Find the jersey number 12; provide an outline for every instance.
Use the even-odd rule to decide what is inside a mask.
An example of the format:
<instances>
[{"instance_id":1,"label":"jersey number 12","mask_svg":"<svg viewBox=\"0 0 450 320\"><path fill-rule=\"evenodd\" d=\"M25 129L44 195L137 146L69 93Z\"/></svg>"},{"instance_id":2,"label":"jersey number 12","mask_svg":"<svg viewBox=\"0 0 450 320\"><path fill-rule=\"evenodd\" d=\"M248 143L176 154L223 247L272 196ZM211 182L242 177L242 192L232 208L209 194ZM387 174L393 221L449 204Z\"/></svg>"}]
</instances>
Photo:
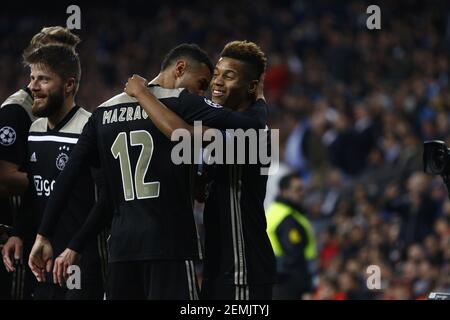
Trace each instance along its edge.
<instances>
[{"instance_id":1,"label":"jersey number 12","mask_svg":"<svg viewBox=\"0 0 450 320\"><path fill-rule=\"evenodd\" d=\"M120 132L117 136L111 148L111 151L115 159L119 158L122 180L125 201L130 201L135 199L135 189L137 199L141 199L154 198L159 196L160 182L144 182L144 179L153 154L154 147L153 143L153 139L149 132L142 130L130 131L130 146L141 146L141 152L138 159L134 175L134 184L133 181L133 176L130 163L130 159L128 149L127 136L125 132Z\"/></svg>"}]
</instances>

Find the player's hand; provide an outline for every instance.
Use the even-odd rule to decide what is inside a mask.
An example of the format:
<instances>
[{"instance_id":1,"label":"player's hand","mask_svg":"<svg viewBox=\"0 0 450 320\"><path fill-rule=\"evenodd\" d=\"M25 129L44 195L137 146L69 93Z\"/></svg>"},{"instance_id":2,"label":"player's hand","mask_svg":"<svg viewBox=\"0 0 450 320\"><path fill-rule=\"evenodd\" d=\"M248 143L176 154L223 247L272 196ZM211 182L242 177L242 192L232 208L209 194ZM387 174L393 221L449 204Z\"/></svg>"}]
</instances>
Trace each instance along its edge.
<instances>
[{"instance_id":1,"label":"player's hand","mask_svg":"<svg viewBox=\"0 0 450 320\"><path fill-rule=\"evenodd\" d=\"M130 96L133 97L137 97L142 91L146 90L148 81L144 78L138 75L134 74L131 78L128 79L128 81L125 86L124 91L126 93Z\"/></svg>"},{"instance_id":2,"label":"player's hand","mask_svg":"<svg viewBox=\"0 0 450 320\"><path fill-rule=\"evenodd\" d=\"M264 87L265 73L262 73L259 80L256 92L256 99L263 99L265 102L266 100L264 96Z\"/></svg>"},{"instance_id":3,"label":"player's hand","mask_svg":"<svg viewBox=\"0 0 450 320\"><path fill-rule=\"evenodd\" d=\"M38 234L37 236L29 257L28 264L33 273L39 282L45 282L45 271L51 272L52 268L53 258L53 249L48 239Z\"/></svg>"},{"instance_id":4,"label":"player's hand","mask_svg":"<svg viewBox=\"0 0 450 320\"><path fill-rule=\"evenodd\" d=\"M18 237L13 236L8 239L8 240L3 247L2 251L3 261L5 267L8 272L12 272L15 271L14 265L12 257L16 260L22 260L23 241Z\"/></svg>"},{"instance_id":5,"label":"player's hand","mask_svg":"<svg viewBox=\"0 0 450 320\"><path fill-rule=\"evenodd\" d=\"M76 264L80 258L80 254L70 249L66 248L55 260L53 271L53 280L56 285L57 282L60 286L64 286L63 285L69 276L68 271L69 266Z\"/></svg>"}]
</instances>

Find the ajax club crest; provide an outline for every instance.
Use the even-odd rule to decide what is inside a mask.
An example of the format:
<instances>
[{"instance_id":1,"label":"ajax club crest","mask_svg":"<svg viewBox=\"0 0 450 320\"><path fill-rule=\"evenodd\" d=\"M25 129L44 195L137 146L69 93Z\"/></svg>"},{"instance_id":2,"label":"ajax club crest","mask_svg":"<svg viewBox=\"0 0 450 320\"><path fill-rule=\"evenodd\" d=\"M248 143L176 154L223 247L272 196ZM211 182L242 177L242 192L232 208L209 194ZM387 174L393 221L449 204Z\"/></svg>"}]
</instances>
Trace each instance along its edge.
<instances>
[{"instance_id":1,"label":"ajax club crest","mask_svg":"<svg viewBox=\"0 0 450 320\"><path fill-rule=\"evenodd\" d=\"M69 157L66 152L70 151L69 147L65 146L61 146L63 147L59 147L59 151L63 151L60 153L59 153L56 159L56 167L61 171L63 170L69 158Z\"/></svg>"}]
</instances>

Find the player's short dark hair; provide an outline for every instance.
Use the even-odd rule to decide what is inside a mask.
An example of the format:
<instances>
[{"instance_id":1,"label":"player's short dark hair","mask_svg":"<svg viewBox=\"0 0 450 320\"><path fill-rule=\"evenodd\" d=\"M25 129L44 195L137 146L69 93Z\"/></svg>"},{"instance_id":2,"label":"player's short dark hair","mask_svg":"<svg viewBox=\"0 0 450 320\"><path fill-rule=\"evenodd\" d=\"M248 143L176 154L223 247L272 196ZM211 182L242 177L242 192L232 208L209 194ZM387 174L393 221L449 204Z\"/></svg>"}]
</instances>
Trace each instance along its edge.
<instances>
[{"instance_id":1,"label":"player's short dark hair","mask_svg":"<svg viewBox=\"0 0 450 320\"><path fill-rule=\"evenodd\" d=\"M24 51L24 56L29 55L32 51L37 49L45 45L55 44L64 45L69 47L73 50L75 50L77 45L81 42L80 38L68 29L61 26L42 27L41 31L34 35L26 49Z\"/></svg>"},{"instance_id":2,"label":"player's short dark hair","mask_svg":"<svg viewBox=\"0 0 450 320\"><path fill-rule=\"evenodd\" d=\"M265 54L258 45L249 41L245 40L243 41L234 41L227 43L221 53L221 57L226 57L238 60L244 62L246 66L246 74L249 80L259 80L260 76L264 73L267 63L267 58Z\"/></svg>"},{"instance_id":3,"label":"player's short dark hair","mask_svg":"<svg viewBox=\"0 0 450 320\"><path fill-rule=\"evenodd\" d=\"M294 179L298 179L300 178L298 173L294 172L295 173L290 173L282 177L279 182L279 190L282 191L289 189L291 185L291 181Z\"/></svg>"},{"instance_id":4,"label":"player's short dark hair","mask_svg":"<svg viewBox=\"0 0 450 320\"><path fill-rule=\"evenodd\" d=\"M198 62L203 63L208 67L212 74L214 67L209 57L205 51L201 49L197 44L191 44L183 43L170 50L163 60L161 66L161 71L165 70L169 66L173 64L177 60L184 57Z\"/></svg>"},{"instance_id":5,"label":"player's short dark hair","mask_svg":"<svg viewBox=\"0 0 450 320\"><path fill-rule=\"evenodd\" d=\"M77 83L80 81L81 73L81 67L79 57L73 50L66 46L62 45L46 45L33 51L24 57L24 63L28 66L32 64L42 64L46 66L64 80L73 77Z\"/></svg>"}]
</instances>

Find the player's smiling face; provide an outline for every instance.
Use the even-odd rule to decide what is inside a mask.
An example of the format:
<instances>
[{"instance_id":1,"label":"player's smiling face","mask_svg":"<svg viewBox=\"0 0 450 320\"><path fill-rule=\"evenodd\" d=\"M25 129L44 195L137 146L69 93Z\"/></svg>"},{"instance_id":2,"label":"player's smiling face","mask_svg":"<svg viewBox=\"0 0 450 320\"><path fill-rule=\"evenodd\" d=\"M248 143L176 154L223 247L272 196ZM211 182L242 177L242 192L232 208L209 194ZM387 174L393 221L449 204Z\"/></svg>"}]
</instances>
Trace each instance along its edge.
<instances>
[{"instance_id":1,"label":"player's smiling face","mask_svg":"<svg viewBox=\"0 0 450 320\"><path fill-rule=\"evenodd\" d=\"M35 117L48 117L55 113L63 105L64 99L64 90L61 78L44 65L40 64L32 64L31 67L30 82L28 86L32 93L34 101L33 100L32 112Z\"/></svg>"},{"instance_id":2,"label":"player's smiling face","mask_svg":"<svg viewBox=\"0 0 450 320\"><path fill-rule=\"evenodd\" d=\"M233 109L237 109L240 103L247 98L248 83L245 79L244 72L244 63L238 60L226 57L221 57L215 67L213 77L211 83L211 90L213 102L223 105L225 107Z\"/></svg>"}]
</instances>

